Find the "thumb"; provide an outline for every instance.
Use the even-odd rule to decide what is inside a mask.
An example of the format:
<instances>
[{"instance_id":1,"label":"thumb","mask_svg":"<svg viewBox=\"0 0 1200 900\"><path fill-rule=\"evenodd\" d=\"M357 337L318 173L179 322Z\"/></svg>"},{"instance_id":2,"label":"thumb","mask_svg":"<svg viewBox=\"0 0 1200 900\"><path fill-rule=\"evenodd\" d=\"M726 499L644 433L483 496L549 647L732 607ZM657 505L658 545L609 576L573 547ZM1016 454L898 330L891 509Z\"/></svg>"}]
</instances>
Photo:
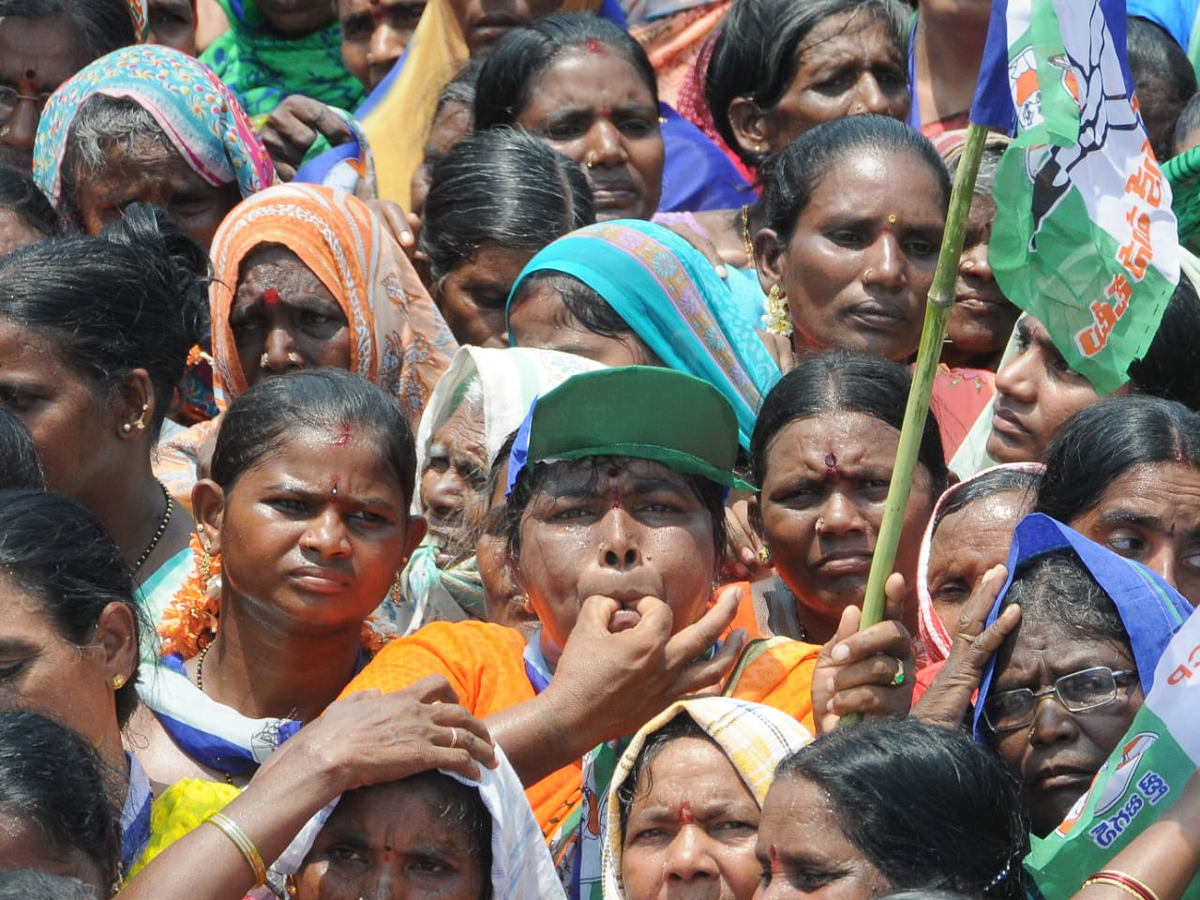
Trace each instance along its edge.
<instances>
[{"instance_id":1,"label":"thumb","mask_svg":"<svg viewBox=\"0 0 1200 900\"><path fill-rule=\"evenodd\" d=\"M850 649L841 643L857 633L861 619L861 609L852 605L846 607L843 611L838 628L831 640L823 647L821 655L827 655L827 661L838 662L843 662L850 656Z\"/></svg>"}]
</instances>

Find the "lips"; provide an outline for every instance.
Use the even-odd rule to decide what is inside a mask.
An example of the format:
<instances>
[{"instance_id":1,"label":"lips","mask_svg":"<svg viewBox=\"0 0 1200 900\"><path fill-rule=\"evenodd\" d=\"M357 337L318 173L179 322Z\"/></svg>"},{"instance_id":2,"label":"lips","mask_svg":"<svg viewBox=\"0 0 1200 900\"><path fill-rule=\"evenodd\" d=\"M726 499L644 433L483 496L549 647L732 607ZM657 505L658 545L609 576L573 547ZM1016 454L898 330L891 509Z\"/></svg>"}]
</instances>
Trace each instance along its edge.
<instances>
[{"instance_id":1,"label":"lips","mask_svg":"<svg viewBox=\"0 0 1200 900\"><path fill-rule=\"evenodd\" d=\"M997 401L993 409L992 428L994 432L1004 437L1017 440L1027 440L1031 434L1023 424L1020 418L1014 413L1001 401Z\"/></svg>"},{"instance_id":2,"label":"lips","mask_svg":"<svg viewBox=\"0 0 1200 900\"><path fill-rule=\"evenodd\" d=\"M293 570L290 574L291 580L298 586L307 591L314 593L339 593L352 586L353 580L347 573L339 569L322 566L306 566Z\"/></svg>"},{"instance_id":3,"label":"lips","mask_svg":"<svg viewBox=\"0 0 1200 900\"><path fill-rule=\"evenodd\" d=\"M859 549L853 550L836 550L826 554L818 560L814 568L827 578L842 577L856 575L866 575L869 571L873 555L870 551Z\"/></svg>"},{"instance_id":4,"label":"lips","mask_svg":"<svg viewBox=\"0 0 1200 900\"><path fill-rule=\"evenodd\" d=\"M621 170L607 172L592 170L589 172L595 205L599 208L626 207L635 204L640 196L632 180Z\"/></svg>"},{"instance_id":5,"label":"lips","mask_svg":"<svg viewBox=\"0 0 1200 900\"><path fill-rule=\"evenodd\" d=\"M492 45L511 29L525 24L515 17L502 14L493 13L482 17L471 25L475 47Z\"/></svg>"},{"instance_id":6,"label":"lips","mask_svg":"<svg viewBox=\"0 0 1200 900\"><path fill-rule=\"evenodd\" d=\"M608 624L608 630L612 633L618 633L635 627L641 619L641 614L634 609L623 607L613 613Z\"/></svg>"},{"instance_id":7,"label":"lips","mask_svg":"<svg viewBox=\"0 0 1200 900\"><path fill-rule=\"evenodd\" d=\"M846 310L846 314L867 329L890 332L907 325L909 319L906 308L899 305L883 303L876 301L867 301L853 306Z\"/></svg>"},{"instance_id":8,"label":"lips","mask_svg":"<svg viewBox=\"0 0 1200 900\"><path fill-rule=\"evenodd\" d=\"M1034 791L1045 792L1071 789L1081 794L1088 788L1095 776L1095 772L1075 766L1065 765L1052 765L1041 768L1026 779L1026 784L1029 789Z\"/></svg>"}]
</instances>

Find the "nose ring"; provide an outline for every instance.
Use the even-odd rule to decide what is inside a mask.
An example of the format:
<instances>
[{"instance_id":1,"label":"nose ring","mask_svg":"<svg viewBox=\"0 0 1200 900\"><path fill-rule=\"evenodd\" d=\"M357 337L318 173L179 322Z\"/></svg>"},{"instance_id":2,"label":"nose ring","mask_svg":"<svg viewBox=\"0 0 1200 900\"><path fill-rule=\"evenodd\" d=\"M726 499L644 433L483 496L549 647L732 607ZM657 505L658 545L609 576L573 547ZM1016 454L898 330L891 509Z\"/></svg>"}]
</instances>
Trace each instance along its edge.
<instances>
[{"instance_id":1,"label":"nose ring","mask_svg":"<svg viewBox=\"0 0 1200 900\"><path fill-rule=\"evenodd\" d=\"M303 360L301 356L296 351L289 351L286 356L287 363L298 367L302 366ZM260 369L265 370L271 368L270 363L269 354L265 351L261 356L259 362Z\"/></svg>"},{"instance_id":2,"label":"nose ring","mask_svg":"<svg viewBox=\"0 0 1200 900\"><path fill-rule=\"evenodd\" d=\"M594 167L597 161L596 153L590 151L585 157L584 163L586 168L590 169Z\"/></svg>"},{"instance_id":3,"label":"nose ring","mask_svg":"<svg viewBox=\"0 0 1200 900\"><path fill-rule=\"evenodd\" d=\"M963 269L967 271L972 271L975 267L975 261L969 260L963 263Z\"/></svg>"},{"instance_id":4,"label":"nose ring","mask_svg":"<svg viewBox=\"0 0 1200 900\"><path fill-rule=\"evenodd\" d=\"M823 517L818 517L815 523L815 532L818 536L822 533L825 527L825 523Z\"/></svg>"}]
</instances>

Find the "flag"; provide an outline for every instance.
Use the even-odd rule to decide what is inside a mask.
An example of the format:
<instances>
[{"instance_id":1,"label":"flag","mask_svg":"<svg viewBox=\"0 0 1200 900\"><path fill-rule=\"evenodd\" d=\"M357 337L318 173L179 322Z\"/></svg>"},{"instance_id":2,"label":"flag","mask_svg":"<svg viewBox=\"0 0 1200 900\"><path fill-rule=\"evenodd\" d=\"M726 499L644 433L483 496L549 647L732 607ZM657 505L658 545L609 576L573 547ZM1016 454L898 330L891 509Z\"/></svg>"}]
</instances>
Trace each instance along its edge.
<instances>
[{"instance_id":1,"label":"flag","mask_svg":"<svg viewBox=\"0 0 1200 900\"><path fill-rule=\"evenodd\" d=\"M1044 900L1068 900L1089 876L1105 868L1112 857L1148 826L1180 796L1187 781L1200 765L1200 719L1195 712L1200 706L1200 616L1192 614L1174 636L1155 668L1153 684L1132 724L1094 780L1089 792L1081 798L1056 830L1043 839L1032 838L1033 846L1023 865ZM1184 900L1200 900L1200 880L1193 881L1183 896Z\"/></svg>"},{"instance_id":2,"label":"flag","mask_svg":"<svg viewBox=\"0 0 1200 900\"><path fill-rule=\"evenodd\" d=\"M1179 276L1178 236L1169 187L1153 155L1133 92L1125 51L1125 12L1122 0L995 0L971 120L975 124L1017 132L1014 143L1001 159L995 181L997 209L988 256L997 281L1011 301L1040 320L1070 366L1087 377L1102 395L1126 383L1129 364L1146 354Z\"/></svg>"}]
</instances>

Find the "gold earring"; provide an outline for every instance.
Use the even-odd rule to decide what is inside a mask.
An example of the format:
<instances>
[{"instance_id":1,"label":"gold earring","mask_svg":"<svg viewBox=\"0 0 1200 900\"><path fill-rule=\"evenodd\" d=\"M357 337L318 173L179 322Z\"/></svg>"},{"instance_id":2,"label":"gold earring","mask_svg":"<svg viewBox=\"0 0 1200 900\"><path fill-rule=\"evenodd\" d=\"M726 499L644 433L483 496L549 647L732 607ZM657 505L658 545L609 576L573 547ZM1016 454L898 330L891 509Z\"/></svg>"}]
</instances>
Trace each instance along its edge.
<instances>
[{"instance_id":1,"label":"gold earring","mask_svg":"<svg viewBox=\"0 0 1200 900\"><path fill-rule=\"evenodd\" d=\"M285 890L289 898L294 898L298 895L298 890L294 881L294 876L288 875L285 882Z\"/></svg>"},{"instance_id":2,"label":"gold earring","mask_svg":"<svg viewBox=\"0 0 1200 900\"><path fill-rule=\"evenodd\" d=\"M533 613L531 602L527 594L521 594L514 597L514 601L521 609L524 613L529 614Z\"/></svg>"},{"instance_id":3,"label":"gold earring","mask_svg":"<svg viewBox=\"0 0 1200 900\"><path fill-rule=\"evenodd\" d=\"M766 329L769 333L784 336L791 336L794 327L786 297L777 282L771 287L765 302L764 321Z\"/></svg>"},{"instance_id":4,"label":"gold earring","mask_svg":"<svg viewBox=\"0 0 1200 900\"><path fill-rule=\"evenodd\" d=\"M770 564L772 558L771 549L765 545L758 550L758 558L760 563L765 566Z\"/></svg>"},{"instance_id":5,"label":"gold earring","mask_svg":"<svg viewBox=\"0 0 1200 900\"><path fill-rule=\"evenodd\" d=\"M133 425L128 422L122 423L121 429L123 433L127 434L131 433L133 429Z\"/></svg>"},{"instance_id":6,"label":"gold earring","mask_svg":"<svg viewBox=\"0 0 1200 900\"><path fill-rule=\"evenodd\" d=\"M141 413L138 420L134 423L134 427L140 432L144 430L146 426L145 418L149 408L148 403L143 403Z\"/></svg>"},{"instance_id":7,"label":"gold earring","mask_svg":"<svg viewBox=\"0 0 1200 900\"><path fill-rule=\"evenodd\" d=\"M122 689L127 682L127 677L123 674L118 673L112 677L111 682L114 691L118 691Z\"/></svg>"},{"instance_id":8,"label":"gold earring","mask_svg":"<svg viewBox=\"0 0 1200 900\"><path fill-rule=\"evenodd\" d=\"M259 361L259 365L260 369L265 370L270 369L270 362L268 353L264 352L261 356Z\"/></svg>"},{"instance_id":9,"label":"gold earring","mask_svg":"<svg viewBox=\"0 0 1200 900\"><path fill-rule=\"evenodd\" d=\"M206 583L210 578L212 574L211 542L205 541L203 545L202 551L198 566L199 575L201 580Z\"/></svg>"}]
</instances>

